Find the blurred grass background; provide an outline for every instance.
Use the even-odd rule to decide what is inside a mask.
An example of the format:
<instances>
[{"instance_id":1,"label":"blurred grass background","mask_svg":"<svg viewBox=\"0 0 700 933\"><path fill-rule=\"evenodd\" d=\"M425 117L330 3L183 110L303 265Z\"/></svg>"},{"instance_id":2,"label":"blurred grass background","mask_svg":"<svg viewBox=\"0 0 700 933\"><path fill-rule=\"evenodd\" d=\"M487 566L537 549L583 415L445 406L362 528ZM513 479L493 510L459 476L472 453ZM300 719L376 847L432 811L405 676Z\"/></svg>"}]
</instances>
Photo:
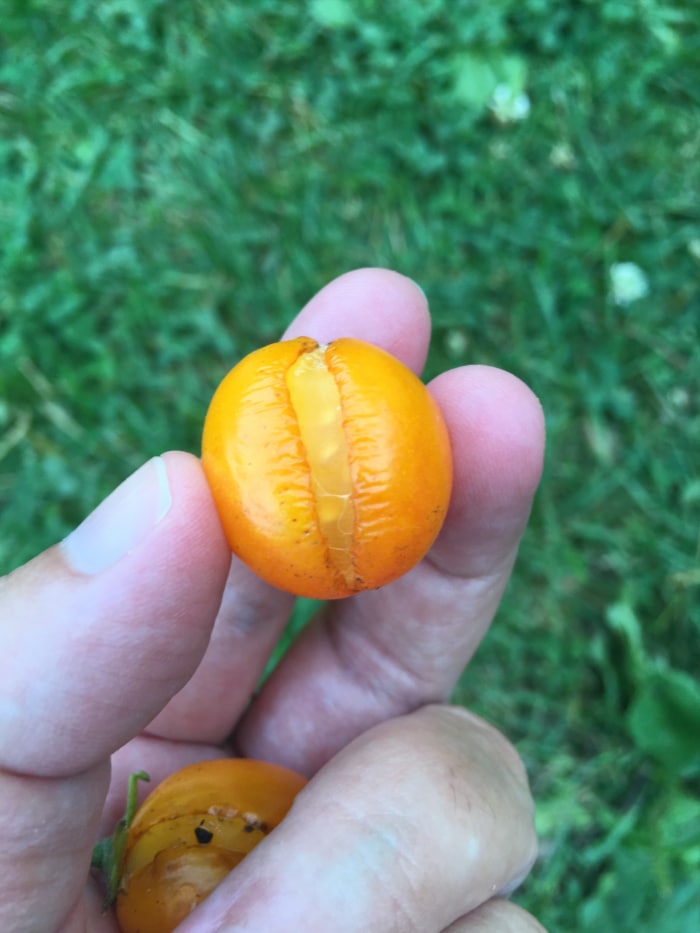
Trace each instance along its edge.
<instances>
[{"instance_id":1,"label":"blurred grass background","mask_svg":"<svg viewBox=\"0 0 700 933\"><path fill-rule=\"evenodd\" d=\"M459 688L457 699L477 709L513 737L527 763L539 805L541 861L518 897L553 931L682 931L700 929L700 574L699 543L700 7L692 0L496 0L183 2L163 0L3 0L0 28L0 565L4 572L63 535L114 485L148 456L173 447L197 451L203 412L219 378L241 354L276 337L301 304L333 276L359 265L387 265L414 277L428 293L435 322L429 374L466 362L486 362L514 371L536 390L548 415L549 448L545 478L504 611ZM618 263L633 263L638 287L625 293L613 277Z\"/></svg>"}]
</instances>

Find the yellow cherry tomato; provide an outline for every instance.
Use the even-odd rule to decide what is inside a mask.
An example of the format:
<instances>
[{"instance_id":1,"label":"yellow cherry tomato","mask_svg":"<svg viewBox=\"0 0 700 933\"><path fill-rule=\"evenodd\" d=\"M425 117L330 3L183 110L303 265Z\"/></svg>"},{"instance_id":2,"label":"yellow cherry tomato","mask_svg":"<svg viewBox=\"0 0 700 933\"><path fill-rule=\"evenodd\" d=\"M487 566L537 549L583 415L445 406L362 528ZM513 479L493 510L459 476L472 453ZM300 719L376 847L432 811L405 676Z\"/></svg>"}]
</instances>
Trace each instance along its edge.
<instances>
[{"instance_id":1,"label":"yellow cherry tomato","mask_svg":"<svg viewBox=\"0 0 700 933\"><path fill-rule=\"evenodd\" d=\"M369 343L344 337L324 346L307 337L271 344L250 354L229 372L215 392L205 420L201 460L231 549L265 581L297 595L325 599L343 597L391 582L410 570L427 552L442 526L451 494L452 464L448 433L438 406L420 379L394 357Z\"/></svg>"},{"instance_id":2,"label":"yellow cherry tomato","mask_svg":"<svg viewBox=\"0 0 700 933\"><path fill-rule=\"evenodd\" d=\"M289 810L296 795L306 783L306 779L285 768L265 762L246 759L218 759L191 765L166 778L146 799L138 810L129 828L122 865L120 889L116 901L117 920L122 933L170 933L266 835L278 825Z\"/></svg>"}]
</instances>

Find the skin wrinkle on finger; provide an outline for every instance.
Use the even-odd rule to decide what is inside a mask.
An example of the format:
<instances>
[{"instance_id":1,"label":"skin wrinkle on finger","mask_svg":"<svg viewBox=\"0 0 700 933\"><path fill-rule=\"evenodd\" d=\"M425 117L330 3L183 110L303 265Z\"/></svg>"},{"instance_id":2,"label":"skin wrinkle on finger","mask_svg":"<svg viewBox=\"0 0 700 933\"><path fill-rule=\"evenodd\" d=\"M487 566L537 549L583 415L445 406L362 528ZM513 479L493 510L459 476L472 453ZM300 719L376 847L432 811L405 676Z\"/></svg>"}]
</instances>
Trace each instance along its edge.
<instances>
[{"instance_id":1,"label":"skin wrinkle on finger","mask_svg":"<svg viewBox=\"0 0 700 933\"><path fill-rule=\"evenodd\" d=\"M328 636L341 669L352 674L368 689L378 689L406 702L425 702L432 698L443 699L448 695L479 642L495 612L503 592L504 578L497 572L487 579L453 578L435 570L428 561L413 574L425 578L415 585L409 574L395 599L401 614L403 643L397 657L396 630L382 622L388 609L383 593L363 601L353 610L358 621L347 619L342 611L327 615Z\"/></svg>"},{"instance_id":2,"label":"skin wrinkle on finger","mask_svg":"<svg viewBox=\"0 0 700 933\"><path fill-rule=\"evenodd\" d=\"M280 674L256 702L260 710L251 727L245 720L236 735L239 748L248 755L265 757L274 754L290 767L312 773L347 741L376 722L414 709L420 705L447 699L469 659L477 647L497 607L503 581L474 582L482 592L471 597L460 579L445 577L424 564L389 591L360 595L352 607L346 604L326 608L307 629L300 644L292 646L287 657L297 689L290 695L285 678ZM276 690L288 697L285 704L276 701ZM305 707L313 705L313 717L304 716ZM466 614L465 601L474 615L472 619ZM422 584L415 582L415 577L430 578ZM400 630L393 619L401 619ZM399 631L402 644L397 651Z\"/></svg>"},{"instance_id":3,"label":"skin wrinkle on finger","mask_svg":"<svg viewBox=\"0 0 700 933\"><path fill-rule=\"evenodd\" d=\"M313 778L279 828L255 850L185 924L182 933L207 930L272 933L302 928L311 933L332 929L338 933L353 933L361 929L415 933L442 929L509 884L531 864L535 852L532 804L523 769L514 750L493 728L477 718L436 705L379 725L354 741ZM308 890L316 890L313 914L309 913Z\"/></svg>"}]
</instances>

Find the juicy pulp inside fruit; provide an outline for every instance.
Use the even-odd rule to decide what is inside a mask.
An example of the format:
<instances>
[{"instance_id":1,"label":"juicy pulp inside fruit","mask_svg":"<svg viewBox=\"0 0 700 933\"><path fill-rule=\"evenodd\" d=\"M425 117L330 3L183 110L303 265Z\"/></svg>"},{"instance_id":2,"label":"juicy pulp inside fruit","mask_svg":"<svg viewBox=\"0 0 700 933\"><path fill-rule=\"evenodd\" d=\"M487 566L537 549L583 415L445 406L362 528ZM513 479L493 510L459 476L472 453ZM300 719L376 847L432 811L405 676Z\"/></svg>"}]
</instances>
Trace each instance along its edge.
<instances>
[{"instance_id":1,"label":"juicy pulp inside fruit","mask_svg":"<svg viewBox=\"0 0 700 933\"><path fill-rule=\"evenodd\" d=\"M204 838L211 847L245 855L266 835L258 824L242 815L228 817L213 815L210 811L205 813L182 813L157 821L130 844L124 867L125 878L140 871L153 860L154 852L172 851L186 845L196 848L203 848L205 844L201 842L196 830L206 830Z\"/></svg>"},{"instance_id":2,"label":"juicy pulp inside fruit","mask_svg":"<svg viewBox=\"0 0 700 933\"><path fill-rule=\"evenodd\" d=\"M352 484L350 470L350 453L343 425L340 394L335 379L325 364L325 346L321 346L301 354L286 372L286 380L291 402L296 414L301 439L307 458L320 529L325 541L334 567L349 584L355 579L352 557L353 532L355 517L352 499Z\"/></svg>"}]
</instances>

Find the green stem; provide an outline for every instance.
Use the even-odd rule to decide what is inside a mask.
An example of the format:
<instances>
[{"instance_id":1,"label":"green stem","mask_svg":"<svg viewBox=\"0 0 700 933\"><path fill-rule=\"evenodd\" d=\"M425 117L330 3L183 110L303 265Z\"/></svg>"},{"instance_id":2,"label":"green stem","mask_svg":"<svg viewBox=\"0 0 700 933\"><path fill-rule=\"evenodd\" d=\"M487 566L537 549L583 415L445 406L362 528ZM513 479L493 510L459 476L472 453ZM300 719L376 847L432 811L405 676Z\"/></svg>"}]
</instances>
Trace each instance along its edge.
<instances>
[{"instance_id":1,"label":"green stem","mask_svg":"<svg viewBox=\"0 0 700 933\"><path fill-rule=\"evenodd\" d=\"M133 820L138 804L137 798L139 781L149 781L150 777L144 770L129 775L125 814L117 823L113 834L97 843L94 847L92 857L91 868L100 871L105 879L107 890L105 901L105 906L110 906L115 900L119 889L121 877L121 865L129 828Z\"/></svg>"}]
</instances>

